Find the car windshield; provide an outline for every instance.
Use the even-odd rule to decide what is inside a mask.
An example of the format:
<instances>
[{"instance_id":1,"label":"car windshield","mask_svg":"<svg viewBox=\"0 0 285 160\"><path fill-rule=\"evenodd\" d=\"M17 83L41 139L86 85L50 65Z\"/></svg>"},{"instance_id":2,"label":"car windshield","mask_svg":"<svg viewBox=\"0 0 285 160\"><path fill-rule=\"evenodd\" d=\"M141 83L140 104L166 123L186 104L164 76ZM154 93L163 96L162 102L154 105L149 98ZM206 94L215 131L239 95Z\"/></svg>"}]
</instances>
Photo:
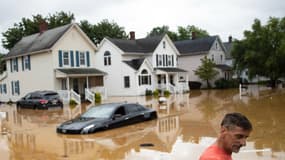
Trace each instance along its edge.
<instances>
[{"instance_id":1,"label":"car windshield","mask_svg":"<svg viewBox=\"0 0 285 160\"><path fill-rule=\"evenodd\" d=\"M81 115L81 117L88 118L109 118L113 112L114 108L110 107L93 107L91 108L87 111Z\"/></svg>"}]
</instances>

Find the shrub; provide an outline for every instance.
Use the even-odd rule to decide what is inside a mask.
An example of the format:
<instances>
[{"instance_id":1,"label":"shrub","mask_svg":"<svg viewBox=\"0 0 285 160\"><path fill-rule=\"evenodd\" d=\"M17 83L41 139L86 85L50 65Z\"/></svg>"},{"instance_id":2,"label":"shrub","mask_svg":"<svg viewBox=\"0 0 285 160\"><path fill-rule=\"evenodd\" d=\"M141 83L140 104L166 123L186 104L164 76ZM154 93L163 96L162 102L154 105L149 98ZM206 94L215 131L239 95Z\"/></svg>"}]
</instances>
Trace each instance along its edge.
<instances>
[{"instance_id":1,"label":"shrub","mask_svg":"<svg viewBox=\"0 0 285 160\"><path fill-rule=\"evenodd\" d=\"M171 91L165 90L164 92L164 96L167 97L169 97L171 93L169 92Z\"/></svg>"},{"instance_id":2,"label":"shrub","mask_svg":"<svg viewBox=\"0 0 285 160\"><path fill-rule=\"evenodd\" d=\"M101 103L102 99L101 94L99 93L95 93L95 105L97 103Z\"/></svg>"},{"instance_id":3,"label":"shrub","mask_svg":"<svg viewBox=\"0 0 285 160\"><path fill-rule=\"evenodd\" d=\"M74 99L70 99L69 104L70 106L74 106L78 104L77 103Z\"/></svg>"},{"instance_id":4,"label":"shrub","mask_svg":"<svg viewBox=\"0 0 285 160\"><path fill-rule=\"evenodd\" d=\"M159 90L157 89L153 91L153 96L158 97L159 95Z\"/></svg>"},{"instance_id":5,"label":"shrub","mask_svg":"<svg viewBox=\"0 0 285 160\"><path fill-rule=\"evenodd\" d=\"M219 79L215 81L215 87L218 89L235 88L237 88L239 85L238 80L225 80L224 78L220 78L222 79Z\"/></svg>"},{"instance_id":6,"label":"shrub","mask_svg":"<svg viewBox=\"0 0 285 160\"><path fill-rule=\"evenodd\" d=\"M146 97L147 96L151 96L152 95L152 91L147 89L145 92Z\"/></svg>"},{"instance_id":7,"label":"shrub","mask_svg":"<svg viewBox=\"0 0 285 160\"><path fill-rule=\"evenodd\" d=\"M8 105L12 105L13 103L11 99L9 99L9 101L7 103Z\"/></svg>"}]
</instances>

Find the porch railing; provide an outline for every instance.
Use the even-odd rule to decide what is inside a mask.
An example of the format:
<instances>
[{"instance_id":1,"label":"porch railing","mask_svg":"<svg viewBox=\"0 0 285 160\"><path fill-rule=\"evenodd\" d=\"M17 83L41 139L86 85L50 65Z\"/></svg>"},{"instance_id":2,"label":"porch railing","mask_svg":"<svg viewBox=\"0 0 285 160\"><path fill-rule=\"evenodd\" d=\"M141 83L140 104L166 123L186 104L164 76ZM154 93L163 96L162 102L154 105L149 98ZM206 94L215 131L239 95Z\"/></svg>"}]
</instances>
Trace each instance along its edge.
<instances>
[{"instance_id":1,"label":"porch railing","mask_svg":"<svg viewBox=\"0 0 285 160\"><path fill-rule=\"evenodd\" d=\"M76 100L74 101L78 104L81 104L81 98L79 94L78 94L73 90L71 90L70 93L70 99Z\"/></svg>"},{"instance_id":2,"label":"porch railing","mask_svg":"<svg viewBox=\"0 0 285 160\"><path fill-rule=\"evenodd\" d=\"M85 88L85 99L91 102L92 103L94 103L95 99L95 94L91 92L88 88Z\"/></svg>"},{"instance_id":3,"label":"porch railing","mask_svg":"<svg viewBox=\"0 0 285 160\"><path fill-rule=\"evenodd\" d=\"M102 97L103 100L107 99L107 89L104 87L94 87L90 90L95 93L100 93Z\"/></svg>"},{"instance_id":4,"label":"porch railing","mask_svg":"<svg viewBox=\"0 0 285 160\"><path fill-rule=\"evenodd\" d=\"M63 101L63 103L66 103L64 104L69 103L70 97L70 91L66 90L57 90L58 93L60 97Z\"/></svg>"}]
</instances>

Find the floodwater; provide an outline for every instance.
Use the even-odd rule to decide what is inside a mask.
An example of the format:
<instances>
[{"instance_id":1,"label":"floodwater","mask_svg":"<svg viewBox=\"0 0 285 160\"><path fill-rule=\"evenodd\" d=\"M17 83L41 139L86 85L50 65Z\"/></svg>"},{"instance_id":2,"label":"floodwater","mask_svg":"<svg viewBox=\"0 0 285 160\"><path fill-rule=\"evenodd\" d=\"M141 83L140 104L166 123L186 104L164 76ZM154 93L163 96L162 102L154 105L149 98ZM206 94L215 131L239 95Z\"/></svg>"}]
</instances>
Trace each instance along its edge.
<instances>
[{"instance_id":1,"label":"floodwater","mask_svg":"<svg viewBox=\"0 0 285 160\"><path fill-rule=\"evenodd\" d=\"M224 115L229 112L240 112L246 115L250 119L253 124L254 129L247 142L247 146L241 149L240 153L233 154L233 158L237 160L285 160L285 89L280 89L272 90L264 87L252 86L249 90L240 95L238 89L224 90L194 90L187 94L172 96L169 97L166 105L159 105L157 98L139 97L112 97L103 103L124 101L141 103L158 111L159 119L124 127L87 135L65 135L56 133L56 126L63 122L76 116L88 109L92 105L88 104L84 104L72 107L66 105L63 109L57 108L46 110L39 110L25 109L17 110L14 104L13 105L1 104L0 109L0 124L1 128L0 141L0 160L96 160L94 159L102 160L150 160L196 160L204 149L214 141L219 131L219 124Z\"/></svg>"}]
</instances>

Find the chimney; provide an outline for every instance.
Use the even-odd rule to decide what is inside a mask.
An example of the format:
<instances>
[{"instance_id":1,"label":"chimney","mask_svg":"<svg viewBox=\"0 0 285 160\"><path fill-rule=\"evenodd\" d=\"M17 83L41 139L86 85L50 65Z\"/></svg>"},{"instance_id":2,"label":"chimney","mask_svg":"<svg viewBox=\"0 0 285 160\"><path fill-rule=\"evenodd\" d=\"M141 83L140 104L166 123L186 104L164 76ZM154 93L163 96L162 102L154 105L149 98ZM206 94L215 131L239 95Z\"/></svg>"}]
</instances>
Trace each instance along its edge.
<instances>
[{"instance_id":1,"label":"chimney","mask_svg":"<svg viewBox=\"0 0 285 160\"><path fill-rule=\"evenodd\" d=\"M134 31L130 31L130 40L135 40L135 32Z\"/></svg>"},{"instance_id":2,"label":"chimney","mask_svg":"<svg viewBox=\"0 0 285 160\"><path fill-rule=\"evenodd\" d=\"M39 29L40 33L42 33L48 29L48 25L44 20L40 22L39 25Z\"/></svg>"},{"instance_id":3,"label":"chimney","mask_svg":"<svg viewBox=\"0 0 285 160\"><path fill-rule=\"evenodd\" d=\"M229 43L232 43L232 36L229 36L228 39Z\"/></svg>"},{"instance_id":4,"label":"chimney","mask_svg":"<svg viewBox=\"0 0 285 160\"><path fill-rule=\"evenodd\" d=\"M192 34L191 38L192 40L196 39L196 32L192 31L191 34Z\"/></svg>"}]
</instances>

